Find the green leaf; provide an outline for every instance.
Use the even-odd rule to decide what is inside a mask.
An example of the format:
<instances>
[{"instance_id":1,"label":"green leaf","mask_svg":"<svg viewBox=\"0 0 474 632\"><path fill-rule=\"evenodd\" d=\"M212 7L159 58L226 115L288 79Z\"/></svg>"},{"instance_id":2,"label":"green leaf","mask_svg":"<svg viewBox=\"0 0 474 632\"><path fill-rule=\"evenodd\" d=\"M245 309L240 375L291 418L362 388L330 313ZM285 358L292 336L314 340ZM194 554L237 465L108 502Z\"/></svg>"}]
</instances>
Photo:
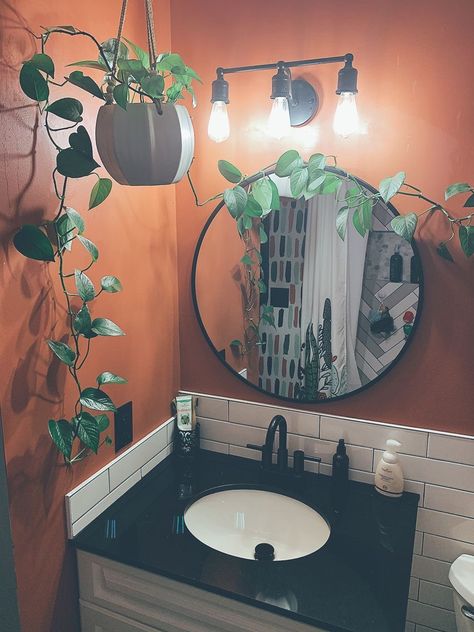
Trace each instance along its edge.
<instances>
[{"instance_id":1,"label":"green leaf","mask_svg":"<svg viewBox=\"0 0 474 632\"><path fill-rule=\"evenodd\" d=\"M73 71L66 79L72 84L80 88L98 98L102 100L106 100L100 88L96 82L90 77L86 75L81 71Z\"/></svg>"},{"instance_id":2,"label":"green leaf","mask_svg":"<svg viewBox=\"0 0 474 632\"><path fill-rule=\"evenodd\" d=\"M99 437L100 433L98 424L96 418L87 412L83 411L80 415L75 418L77 433L81 442L95 453L97 453L99 445Z\"/></svg>"},{"instance_id":3,"label":"green leaf","mask_svg":"<svg viewBox=\"0 0 474 632\"><path fill-rule=\"evenodd\" d=\"M117 38L109 38L108 40L104 41L101 45L105 57L109 65L112 66L116 48L118 42L118 48L117 59L126 59L128 56L128 48L122 41L118 41ZM99 61L103 61L102 57L99 52Z\"/></svg>"},{"instance_id":4,"label":"green leaf","mask_svg":"<svg viewBox=\"0 0 474 632\"><path fill-rule=\"evenodd\" d=\"M176 53L165 53L158 57L157 65L157 69L164 70L171 70L175 67L185 67L184 63L180 55Z\"/></svg>"},{"instance_id":5,"label":"green leaf","mask_svg":"<svg viewBox=\"0 0 474 632\"><path fill-rule=\"evenodd\" d=\"M121 283L117 277L111 275L102 277L101 282L101 288L105 291L111 293L116 293L122 290L122 286Z\"/></svg>"},{"instance_id":6,"label":"green leaf","mask_svg":"<svg viewBox=\"0 0 474 632\"><path fill-rule=\"evenodd\" d=\"M76 358L76 354L67 344L62 342L58 342L48 339L47 342L48 345L55 355L64 363L69 366L73 366L74 362Z\"/></svg>"},{"instance_id":7,"label":"green leaf","mask_svg":"<svg viewBox=\"0 0 474 632\"><path fill-rule=\"evenodd\" d=\"M326 156L320 153L314 153L309 159L308 163L308 167L311 171L311 169L316 170L322 170L325 168L326 164Z\"/></svg>"},{"instance_id":8,"label":"green leaf","mask_svg":"<svg viewBox=\"0 0 474 632\"><path fill-rule=\"evenodd\" d=\"M409 214L396 217L393 218L390 223L392 230L406 240L411 241L413 237L417 224L418 220L418 216L414 213L409 213Z\"/></svg>"},{"instance_id":9,"label":"green leaf","mask_svg":"<svg viewBox=\"0 0 474 632\"><path fill-rule=\"evenodd\" d=\"M345 199L347 206L351 208L359 206L361 201L361 194L360 189L356 187L352 187L346 192Z\"/></svg>"},{"instance_id":10,"label":"green leaf","mask_svg":"<svg viewBox=\"0 0 474 632\"><path fill-rule=\"evenodd\" d=\"M100 414L95 416L95 417L99 430L100 433L104 432L109 426L110 422L108 416L104 414Z\"/></svg>"},{"instance_id":11,"label":"green leaf","mask_svg":"<svg viewBox=\"0 0 474 632\"><path fill-rule=\"evenodd\" d=\"M331 174L326 174L325 178L319 189L319 193L324 194L331 194L336 193L341 185L341 181L339 177L335 175Z\"/></svg>"},{"instance_id":12,"label":"green leaf","mask_svg":"<svg viewBox=\"0 0 474 632\"><path fill-rule=\"evenodd\" d=\"M474 194L473 194L469 196L463 206L466 207L470 208L474 207Z\"/></svg>"},{"instance_id":13,"label":"green leaf","mask_svg":"<svg viewBox=\"0 0 474 632\"><path fill-rule=\"evenodd\" d=\"M123 36L123 40L128 44L131 49L135 54L138 60L140 60L143 66L148 70L150 66L149 56L147 52L138 45L127 39Z\"/></svg>"},{"instance_id":14,"label":"green leaf","mask_svg":"<svg viewBox=\"0 0 474 632\"><path fill-rule=\"evenodd\" d=\"M363 228L364 232L370 230L372 226L372 205L369 200L365 199L359 206L355 211L359 218L360 224Z\"/></svg>"},{"instance_id":15,"label":"green leaf","mask_svg":"<svg viewBox=\"0 0 474 632\"><path fill-rule=\"evenodd\" d=\"M168 101L173 103L177 101L179 99L183 98L183 85L182 85L178 83L175 83L169 87L166 91L166 95L168 99Z\"/></svg>"},{"instance_id":16,"label":"green leaf","mask_svg":"<svg viewBox=\"0 0 474 632\"><path fill-rule=\"evenodd\" d=\"M322 185L326 178L327 173L318 167L314 166L318 163L308 163L308 179L307 188L309 192L314 192Z\"/></svg>"},{"instance_id":17,"label":"green leaf","mask_svg":"<svg viewBox=\"0 0 474 632\"><path fill-rule=\"evenodd\" d=\"M97 261L97 260L99 256L99 252L96 246L93 242L86 238L82 236L78 236L78 238L80 242L86 249L90 254L93 261Z\"/></svg>"},{"instance_id":18,"label":"green leaf","mask_svg":"<svg viewBox=\"0 0 474 632\"><path fill-rule=\"evenodd\" d=\"M262 224L260 224L259 229L259 235L260 243L263 244L264 244L268 242L268 237Z\"/></svg>"},{"instance_id":19,"label":"green leaf","mask_svg":"<svg viewBox=\"0 0 474 632\"><path fill-rule=\"evenodd\" d=\"M113 442L110 436L106 436L104 440L105 445L110 446L111 446Z\"/></svg>"},{"instance_id":20,"label":"green leaf","mask_svg":"<svg viewBox=\"0 0 474 632\"><path fill-rule=\"evenodd\" d=\"M62 214L55 222L58 240L58 245L62 250L66 249L70 251L72 247L72 242L74 238L73 232L74 230L74 226L71 221L67 214Z\"/></svg>"},{"instance_id":21,"label":"green leaf","mask_svg":"<svg viewBox=\"0 0 474 632\"><path fill-rule=\"evenodd\" d=\"M117 64L119 69L131 75L136 82L140 82L140 81L149 74L146 68L145 68L140 60L132 59L119 59ZM161 76L160 74L155 76Z\"/></svg>"},{"instance_id":22,"label":"green leaf","mask_svg":"<svg viewBox=\"0 0 474 632\"><path fill-rule=\"evenodd\" d=\"M85 154L72 148L67 148L60 151L57 155L57 159L56 164L58 172L62 175L73 178L80 178L88 175L98 167L101 166L92 158L90 158Z\"/></svg>"},{"instance_id":23,"label":"green leaf","mask_svg":"<svg viewBox=\"0 0 474 632\"><path fill-rule=\"evenodd\" d=\"M95 291L94 286L92 282L86 274L80 270L75 270L75 280L77 291L81 299L85 302L93 300L95 296Z\"/></svg>"},{"instance_id":24,"label":"green leaf","mask_svg":"<svg viewBox=\"0 0 474 632\"><path fill-rule=\"evenodd\" d=\"M46 109L46 111L68 121L77 122L82 122L82 118L83 108L82 104L79 100L72 98L62 98L50 104Z\"/></svg>"},{"instance_id":25,"label":"green leaf","mask_svg":"<svg viewBox=\"0 0 474 632\"><path fill-rule=\"evenodd\" d=\"M346 235L347 224L349 211L349 206L344 206L339 209L336 218L336 229L338 234L343 241Z\"/></svg>"},{"instance_id":26,"label":"green leaf","mask_svg":"<svg viewBox=\"0 0 474 632\"><path fill-rule=\"evenodd\" d=\"M53 26L45 28L44 31L46 33L50 33L56 31L54 30L59 30L66 31L69 33L78 33L77 29L73 26L69 25L60 25L58 26Z\"/></svg>"},{"instance_id":27,"label":"green leaf","mask_svg":"<svg viewBox=\"0 0 474 632\"><path fill-rule=\"evenodd\" d=\"M196 80L202 84L203 82L199 75L190 67L189 66L185 66L185 74L192 78Z\"/></svg>"},{"instance_id":28,"label":"green leaf","mask_svg":"<svg viewBox=\"0 0 474 632\"><path fill-rule=\"evenodd\" d=\"M76 131L70 134L69 139L70 147L84 154L92 160L93 156L92 143L89 135L85 127L81 125L82 126L78 126Z\"/></svg>"},{"instance_id":29,"label":"green leaf","mask_svg":"<svg viewBox=\"0 0 474 632\"><path fill-rule=\"evenodd\" d=\"M235 186L237 187L226 189L224 192L224 201L232 217L236 218L240 216L244 210L246 206L248 197L247 192L240 186Z\"/></svg>"},{"instance_id":30,"label":"green leaf","mask_svg":"<svg viewBox=\"0 0 474 632\"><path fill-rule=\"evenodd\" d=\"M263 213L262 207L260 205L255 199L252 194L249 193L246 206L244 210L244 214L248 218L257 217L261 217Z\"/></svg>"},{"instance_id":31,"label":"green leaf","mask_svg":"<svg viewBox=\"0 0 474 632\"><path fill-rule=\"evenodd\" d=\"M20 85L23 92L31 99L39 102L46 101L49 96L49 89L47 81L34 65L30 62L26 62L22 67L19 77Z\"/></svg>"},{"instance_id":32,"label":"green leaf","mask_svg":"<svg viewBox=\"0 0 474 632\"><path fill-rule=\"evenodd\" d=\"M258 284L259 292L261 293L265 293L267 290L266 286L263 280L261 279L258 280Z\"/></svg>"},{"instance_id":33,"label":"green leaf","mask_svg":"<svg viewBox=\"0 0 474 632\"><path fill-rule=\"evenodd\" d=\"M59 452L68 460L70 459L71 455L73 439L73 429L71 424L67 420L63 419L56 421L51 419L48 423L48 430L51 438Z\"/></svg>"},{"instance_id":34,"label":"green leaf","mask_svg":"<svg viewBox=\"0 0 474 632\"><path fill-rule=\"evenodd\" d=\"M113 88L113 97L115 101L122 109L127 110L128 100L129 102L129 88L128 83L124 82L126 83L121 83L117 85Z\"/></svg>"},{"instance_id":35,"label":"green leaf","mask_svg":"<svg viewBox=\"0 0 474 632\"><path fill-rule=\"evenodd\" d=\"M163 96L164 86L164 79L162 75L151 75L141 79L140 84L142 88L150 97L157 98Z\"/></svg>"},{"instance_id":36,"label":"green leaf","mask_svg":"<svg viewBox=\"0 0 474 632\"><path fill-rule=\"evenodd\" d=\"M85 224L83 219L79 213L74 209L70 207L66 207L66 213L72 223L77 229L79 233L83 232L85 228Z\"/></svg>"},{"instance_id":37,"label":"green leaf","mask_svg":"<svg viewBox=\"0 0 474 632\"><path fill-rule=\"evenodd\" d=\"M110 383L122 384L127 383L127 379L126 379L111 372L105 371L100 374L97 378L97 381L99 385Z\"/></svg>"},{"instance_id":38,"label":"green leaf","mask_svg":"<svg viewBox=\"0 0 474 632\"><path fill-rule=\"evenodd\" d=\"M252 217L246 214L243 217L243 227L245 230L249 230L251 229L253 225L252 221Z\"/></svg>"},{"instance_id":39,"label":"green leaf","mask_svg":"<svg viewBox=\"0 0 474 632\"><path fill-rule=\"evenodd\" d=\"M292 172L290 176L290 189L292 194L295 198L299 198L302 194L306 187L308 179L308 171L307 167L296 167Z\"/></svg>"},{"instance_id":40,"label":"green leaf","mask_svg":"<svg viewBox=\"0 0 474 632\"><path fill-rule=\"evenodd\" d=\"M467 183L459 182L448 186L445 192L445 200L447 200L453 196L460 193L471 191L471 186Z\"/></svg>"},{"instance_id":41,"label":"green leaf","mask_svg":"<svg viewBox=\"0 0 474 632\"><path fill-rule=\"evenodd\" d=\"M222 176L227 180L232 183L238 183L242 180L243 176L239 169L229 162L225 160L218 160L218 169Z\"/></svg>"},{"instance_id":42,"label":"green leaf","mask_svg":"<svg viewBox=\"0 0 474 632\"><path fill-rule=\"evenodd\" d=\"M359 234L363 237L364 237L366 233L366 229L364 225L360 214L356 212L354 212L352 218L353 224Z\"/></svg>"},{"instance_id":43,"label":"green leaf","mask_svg":"<svg viewBox=\"0 0 474 632\"><path fill-rule=\"evenodd\" d=\"M73 324L74 328L77 333L82 334L88 333L91 329L91 317L90 312L88 307L85 303L81 308L76 314L74 318Z\"/></svg>"},{"instance_id":44,"label":"green leaf","mask_svg":"<svg viewBox=\"0 0 474 632\"><path fill-rule=\"evenodd\" d=\"M45 261L54 261L54 253L52 245L45 233L36 226L27 224L21 227L19 231L13 236L13 243L16 249L23 255L31 259Z\"/></svg>"},{"instance_id":45,"label":"green leaf","mask_svg":"<svg viewBox=\"0 0 474 632\"><path fill-rule=\"evenodd\" d=\"M235 339L231 341L229 346L232 347L237 347L239 348L243 346L241 341L237 339Z\"/></svg>"},{"instance_id":46,"label":"green leaf","mask_svg":"<svg viewBox=\"0 0 474 632\"><path fill-rule=\"evenodd\" d=\"M272 209L272 205L273 193L273 189L271 181L268 177L263 177L258 180L252 185L252 194L254 199L260 206L264 214Z\"/></svg>"},{"instance_id":47,"label":"green leaf","mask_svg":"<svg viewBox=\"0 0 474 632\"><path fill-rule=\"evenodd\" d=\"M240 261L245 265L248 266L252 266L253 264L253 262L251 258L248 254L245 254L241 259Z\"/></svg>"},{"instance_id":48,"label":"green leaf","mask_svg":"<svg viewBox=\"0 0 474 632\"><path fill-rule=\"evenodd\" d=\"M454 262L454 260L447 246L444 242L442 242L438 245L437 250L437 252L441 257L450 262Z\"/></svg>"},{"instance_id":49,"label":"green leaf","mask_svg":"<svg viewBox=\"0 0 474 632\"><path fill-rule=\"evenodd\" d=\"M109 396L104 392L99 389L91 387L88 387L82 391L80 399L81 404L89 409L103 411L116 411L116 408Z\"/></svg>"},{"instance_id":50,"label":"green leaf","mask_svg":"<svg viewBox=\"0 0 474 632\"><path fill-rule=\"evenodd\" d=\"M95 333L102 336L124 336L125 334L120 327L110 320L105 318L95 318L92 322L91 330Z\"/></svg>"},{"instance_id":51,"label":"green leaf","mask_svg":"<svg viewBox=\"0 0 474 632\"><path fill-rule=\"evenodd\" d=\"M32 58L29 63L33 64L34 67L43 72L52 78L54 78L54 63L50 56L44 53L36 53Z\"/></svg>"},{"instance_id":52,"label":"green leaf","mask_svg":"<svg viewBox=\"0 0 474 632\"><path fill-rule=\"evenodd\" d=\"M384 202L388 202L394 195L398 193L405 180L406 174L402 171L391 177L386 178L381 181L379 186L379 190L382 198Z\"/></svg>"},{"instance_id":53,"label":"green leaf","mask_svg":"<svg viewBox=\"0 0 474 632\"><path fill-rule=\"evenodd\" d=\"M83 60L72 63L67 65L67 67L83 67L93 69L100 70L106 73L108 72L108 68L101 58L98 60Z\"/></svg>"},{"instance_id":54,"label":"green leaf","mask_svg":"<svg viewBox=\"0 0 474 632\"><path fill-rule=\"evenodd\" d=\"M107 198L111 191L112 187L112 183L111 179L107 178L99 178L95 184L91 192L89 203L89 210L93 209L99 205Z\"/></svg>"},{"instance_id":55,"label":"green leaf","mask_svg":"<svg viewBox=\"0 0 474 632\"><path fill-rule=\"evenodd\" d=\"M280 156L276 164L275 174L280 177L285 177L290 175L295 168L303 166L303 161L299 153L295 150L288 150Z\"/></svg>"},{"instance_id":56,"label":"green leaf","mask_svg":"<svg viewBox=\"0 0 474 632\"><path fill-rule=\"evenodd\" d=\"M459 238L462 249L467 258L471 257L474 252L474 226L465 226L461 225L459 228Z\"/></svg>"},{"instance_id":57,"label":"green leaf","mask_svg":"<svg viewBox=\"0 0 474 632\"><path fill-rule=\"evenodd\" d=\"M276 211L280 210L281 206L280 196L279 193L278 188L276 184L273 180L269 179L270 184L272 188L271 210L276 210Z\"/></svg>"}]
</instances>

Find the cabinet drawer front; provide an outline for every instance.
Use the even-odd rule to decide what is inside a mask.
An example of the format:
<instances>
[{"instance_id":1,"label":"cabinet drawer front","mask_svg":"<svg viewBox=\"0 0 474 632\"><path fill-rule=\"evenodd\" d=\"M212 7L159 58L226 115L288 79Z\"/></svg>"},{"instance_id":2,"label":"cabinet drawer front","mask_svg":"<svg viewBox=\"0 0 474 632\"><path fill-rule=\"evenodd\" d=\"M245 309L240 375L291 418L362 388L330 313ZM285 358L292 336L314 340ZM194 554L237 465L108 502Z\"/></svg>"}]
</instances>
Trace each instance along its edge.
<instances>
[{"instance_id":1,"label":"cabinet drawer front","mask_svg":"<svg viewBox=\"0 0 474 632\"><path fill-rule=\"evenodd\" d=\"M81 602L80 606L81 626L81 632L164 632L157 628L148 626L123 616L85 602Z\"/></svg>"},{"instance_id":2,"label":"cabinet drawer front","mask_svg":"<svg viewBox=\"0 0 474 632\"><path fill-rule=\"evenodd\" d=\"M326 632L321 628L317 628L226 597L148 572L78 550L79 583L81 600L119 614L163 632L289 632Z\"/></svg>"}]
</instances>

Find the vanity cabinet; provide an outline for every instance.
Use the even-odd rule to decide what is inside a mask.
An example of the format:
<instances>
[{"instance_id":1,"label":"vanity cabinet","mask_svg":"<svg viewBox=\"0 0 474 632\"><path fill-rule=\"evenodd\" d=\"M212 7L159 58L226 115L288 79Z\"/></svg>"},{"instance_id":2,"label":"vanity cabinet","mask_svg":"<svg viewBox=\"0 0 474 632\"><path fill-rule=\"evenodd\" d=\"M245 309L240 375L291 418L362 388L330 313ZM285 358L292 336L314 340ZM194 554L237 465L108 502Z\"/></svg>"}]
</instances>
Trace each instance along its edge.
<instances>
[{"instance_id":1,"label":"vanity cabinet","mask_svg":"<svg viewBox=\"0 0 474 632\"><path fill-rule=\"evenodd\" d=\"M292 632L325 632L322 628L311 626L249 605L240 601L221 596L168 578L78 550L81 626L82 632L287 632L290 625Z\"/></svg>"}]
</instances>

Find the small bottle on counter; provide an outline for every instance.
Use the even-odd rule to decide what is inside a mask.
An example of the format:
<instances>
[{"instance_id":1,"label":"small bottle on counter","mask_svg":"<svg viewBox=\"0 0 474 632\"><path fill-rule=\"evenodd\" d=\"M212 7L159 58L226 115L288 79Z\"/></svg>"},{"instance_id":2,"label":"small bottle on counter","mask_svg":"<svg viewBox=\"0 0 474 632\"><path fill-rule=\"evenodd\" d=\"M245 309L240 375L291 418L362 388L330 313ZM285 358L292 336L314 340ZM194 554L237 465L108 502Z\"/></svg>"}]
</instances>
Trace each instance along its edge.
<instances>
[{"instance_id":1,"label":"small bottle on counter","mask_svg":"<svg viewBox=\"0 0 474 632\"><path fill-rule=\"evenodd\" d=\"M386 441L386 448L380 460L376 469L375 480L375 488L380 494L391 497L398 497L402 496L404 485L404 479L397 452L401 445L401 443L394 439L390 439Z\"/></svg>"},{"instance_id":2,"label":"small bottle on counter","mask_svg":"<svg viewBox=\"0 0 474 632\"><path fill-rule=\"evenodd\" d=\"M333 457L332 466L332 483L333 493L337 496L343 496L347 490L349 478L349 458L347 454L344 439L340 439L335 453Z\"/></svg>"},{"instance_id":3,"label":"small bottle on counter","mask_svg":"<svg viewBox=\"0 0 474 632\"><path fill-rule=\"evenodd\" d=\"M390 266L389 277L391 282L401 282L403 277L403 261L402 257L399 251L400 247L396 245L395 252L390 259Z\"/></svg>"}]
</instances>

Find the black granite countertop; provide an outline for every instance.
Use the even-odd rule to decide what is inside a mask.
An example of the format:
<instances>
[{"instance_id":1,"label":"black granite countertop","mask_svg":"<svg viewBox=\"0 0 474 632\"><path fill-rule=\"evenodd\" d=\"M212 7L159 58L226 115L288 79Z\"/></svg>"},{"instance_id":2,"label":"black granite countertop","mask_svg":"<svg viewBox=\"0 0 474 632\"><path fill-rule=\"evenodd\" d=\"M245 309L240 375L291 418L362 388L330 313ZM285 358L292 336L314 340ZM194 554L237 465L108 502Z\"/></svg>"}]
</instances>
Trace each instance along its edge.
<instances>
[{"instance_id":1,"label":"black granite countertop","mask_svg":"<svg viewBox=\"0 0 474 632\"><path fill-rule=\"evenodd\" d=\"M331 632L404 632L418 498L416 494L406 493L399 499L382 497L368 484L350 482L345 496L335 496L330 477L306 473L303 481L294 484L290 478L291 494L322 512L331 526L331 536L325 546L311 555L295 560L267 562L240 559L211 549L192 536L184 526L183 512L190 500L207 489L223 485L251 485L264 483L276 488L287 485L287 480L277 477L263 480L258 461L201 451L193 465L171 455L79 534L75 540L76 547L94 554L162 575L296 619Z\"/></svg>"}]
</instances>

